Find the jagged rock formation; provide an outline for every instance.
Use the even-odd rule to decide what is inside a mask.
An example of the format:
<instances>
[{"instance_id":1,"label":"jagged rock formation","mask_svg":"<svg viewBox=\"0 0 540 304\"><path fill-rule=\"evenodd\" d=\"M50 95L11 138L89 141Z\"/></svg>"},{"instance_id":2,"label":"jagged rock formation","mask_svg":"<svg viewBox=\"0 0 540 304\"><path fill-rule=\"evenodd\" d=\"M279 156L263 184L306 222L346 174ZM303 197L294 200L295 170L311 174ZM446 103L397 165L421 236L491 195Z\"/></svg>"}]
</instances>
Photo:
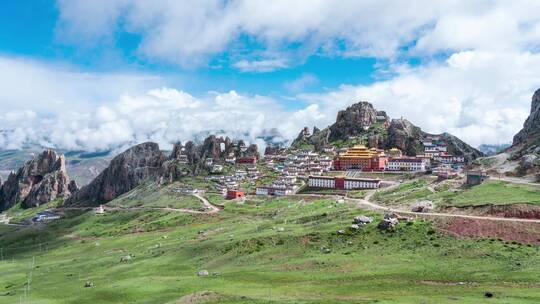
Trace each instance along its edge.
<instances>
[{"instance_id":1,"label":"jagged rock formation","mask_svg":"<svg viewBox=\"0 0 540 304\"><path fill-rule=\"evenodd\" d=\"M26 163L16 173L12 172L1 188L0 209L4 210L9 208L20 201L24 207L34 207L51 201L57 198L67 198L77 190L76 184L72 183L66 171L65 162L65 157L52 150L45 150L45 151Z\"/></svg>"},{"instance_id":2,"label":"jagged rock formation","mask_svg":"<svg viewBox=\"0 0 540 304\"><path fill-rule=\"evenodd\" d=\"M422 146L421 139L424 134L419 127L414 125L406 119L394 119L390 121L390 126L388 129L388 134L385 144L384 142L382 148L391 147L396 147L400 149L407 155L414 155L422 152Z\"/></svg>"},{"instance_id":3,"label":"jagged rock formation","mask_svg":"<svg viewBox=\"0 0 540 304\"><path fill-rule=\"evenodd\" d=\"M89 184L78 191L65 203L70 204L94 205L109 201L133 189L146 180L154 180L159 183L170 182L185 176L199 174L210 169L205 163L206 159L210 158L214 161L221 162L231 153L236 157L249 156L255 156L259 157L257 145L246 146L243 141L233 142L227 137L218 137L211 135L199 145L189 140L184 146L180 143L175 144L170 155L166 156L159 148L158 144L149 142L137 145L116 156L105 170Z\"/></svg>"},{"instance_id":4,"label":"jagged rock formation","mask_svg":"<svg viewBox=\"0 0 540 304\"><path fill-rule=\"evenodd\" d=\"M155 178L160 175L163 163L168 159L160 150L158 144L147 142L132 147L114 158L106 169L100 174L89 184L83 187L67 200L66 204L73 204L77 202L82 202L99 203L108 201L113 199L120 195L133 189L146 179Z\"/></svg>"},{"instance_id":5,"label":"jagged rock formation","mask_svg":"<svg viewBox=\"0 0 540 304\"><path fill-rule=\"evenodd\" d=\"M331 133L329 128L322 130L317 129L319 128L314 128L312 136L309 133L309 128L305 127L298 136L293 142L291 146L294 148L300 148L313 149L318 151L328 144L330 140L329 136Z\"/></svg>"},{"instance_id":6,"label":"jagged rock formation","mask_svg":"<svg viewBox=\"0 0 540 304\"><path fill-rule=\"evenodd\" d=\"M516 150L516 157L521 157L522 155L534 153L540 153L540 88L534 94L532 98L530 115L526 120L523 126L523 129L516 134L513 139L513 143L511 149Z\"/></svg>"},{"instance_id":7,"label":"jagged rock formation","mask_svg":"<svg viewBox=\"0 0 540 304\"><path fill-rule=\"evenodd\" d=\"M361 142L371 147L386 149L396 147L400 149L407 155L414 155L423 153L423 146L421 140L428 135L435 135L426 133L406 119L390 119L385 111L379 111L374 108L372 104L364 101L349 106L346 110L339 111L335 123L324 130L315 129L312 135L306 136L306 128L301 132L297 138L292 144L292 148L311 148L318 150L329 144L353 142ZM447 145L448 151L453 154L463 156L469 160L482 156L482 152L478 151L452 135L446 133L438 135Z\"/></svg>"},{"instance_id":8,"label":"jagged rock formation","mask_svg":"<svg viewBox=\"0 0 540 304\"><path fill-rule=\"evenodd\" d=\"M343 139L361 135L370 127L377 122L377 111L373 106L373 105L365 101L360 102L350 106L346 109L338 112L336 121L330 128L330 140Z\"/></svg>"}]
</instances>

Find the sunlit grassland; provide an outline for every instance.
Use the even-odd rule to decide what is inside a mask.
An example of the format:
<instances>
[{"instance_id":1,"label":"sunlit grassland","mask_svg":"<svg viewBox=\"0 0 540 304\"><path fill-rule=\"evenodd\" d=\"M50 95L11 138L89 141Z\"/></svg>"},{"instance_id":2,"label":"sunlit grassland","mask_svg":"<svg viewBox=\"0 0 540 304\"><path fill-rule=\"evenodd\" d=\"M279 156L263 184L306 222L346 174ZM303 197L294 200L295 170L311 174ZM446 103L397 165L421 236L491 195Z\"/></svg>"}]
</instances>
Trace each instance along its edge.
<instances>
[{"instance_id":1,"label":"sunlit grassland","mask_svg":"<svg viewBox=\"0 0 540 304\"><path fill-rule=\"evenodd\" d=\"M336 204L334 200L306 200L299 202L284 198L241 203L229 202L221 213L211 216L161 212L119 211L102 215L73 211L64 219L52 223L45 229L20 229L16 232L2 233L0 239L4 260L0 262L0 303L77 303L173 303L183 296L203 291L214 291L218 296L213 303L501 303L538 303L540 299L538 288L540 268L540 254L538 246L507 243L496 240L457 239L436 232L429 222L421 221L400 224L395 232L381 232L375 227L380 215L361 210L346 204ZM357 232L347 230L353 217L360 214L374 216L376 221ZM120 257L133 253L135 257L130 263L120 263ZM216 276L198 277L197 272L204 268ZM30 288L24 300L24 292L31 273ZM483 298L486 291L494 292L495 298ZM96 286L84 288L85 281L90 281ZM342 235L336 232L341 229L347 231ZM328 253L320 248L330 248Z\"/></svg>"}]
</instances>

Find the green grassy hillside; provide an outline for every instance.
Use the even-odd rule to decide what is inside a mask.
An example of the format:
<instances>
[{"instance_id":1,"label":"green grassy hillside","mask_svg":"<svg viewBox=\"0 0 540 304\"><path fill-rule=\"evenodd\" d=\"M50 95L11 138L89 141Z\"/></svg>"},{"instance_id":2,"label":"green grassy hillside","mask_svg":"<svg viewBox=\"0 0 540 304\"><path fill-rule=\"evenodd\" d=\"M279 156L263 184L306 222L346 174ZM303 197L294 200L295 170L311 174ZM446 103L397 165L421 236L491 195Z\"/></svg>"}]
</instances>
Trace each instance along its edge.
<instances>
[{"instance_id":1,"label":"green grassy hillside","mask_svg":"<svg viewBox=\"0 0 540 304\"><path fill-rule=\"evenodd\" d=\"M517 184L499 181L489 181L477 186L470 187L464 186L462 181L446 181L441 183L435 182L434 178L422 178L406 182L397 187L376 194L374 198L379 201L385 203L411 203L416 201L427 200L433 201L440 206L459 206L457 207L482 205L527 204L540 205L540 188L536 186Z\"/></svg>"},{"instance_id":2,"label":"green grassy hillside","mask_svg":"<svg viewBox=\"0 0 540 304\"><path fill-rule=\"evenodd\" d=\"M224 211L212 216L162 212L120 211L99 215L71 210L66 218L52 223L47 228L26 228L0 227L0 246L2 253L0 264L0 303L137 303L191 303L196 299L210 303L539 303L540 297L538 290L540 267L540 250L538 246L510 243L494 240L459 239L437 233L428 222L419 220L400 224L395 232L381 232L375 227L380 215L367 212L346 204L337 204L332 200L308 200L273 199L247 203L226 202ZM376 221L357 232L347 230L353 217L361 214L374 216ZM133 253L134 259L122 264L120 258ZM207 270L210 275L206 277L196 276L200 270ZM484 297L484 292L493 292L491 300ZM85 289L87 280L95 286ZM341 229L346 230L343 235L336 232ZM213 203L221 200L212 196Z\"/></svg>"},{"instance_id":3,"label":"green grassy hillside","mask_svg":"<svg viewBox=\"0 0 540 304\"><path fill-rule=\"evenodd\" d=\"M130 207L165 207L183 209L204 210L200 200L192 195L175 192L175 190L186 186L181 183L175 183L168 185L165 187L159 187L154 183L146 183L140 185L131 191L115 199L107 204L108 206L121 207L125 208Z\"/></svg>"}]
</instances>

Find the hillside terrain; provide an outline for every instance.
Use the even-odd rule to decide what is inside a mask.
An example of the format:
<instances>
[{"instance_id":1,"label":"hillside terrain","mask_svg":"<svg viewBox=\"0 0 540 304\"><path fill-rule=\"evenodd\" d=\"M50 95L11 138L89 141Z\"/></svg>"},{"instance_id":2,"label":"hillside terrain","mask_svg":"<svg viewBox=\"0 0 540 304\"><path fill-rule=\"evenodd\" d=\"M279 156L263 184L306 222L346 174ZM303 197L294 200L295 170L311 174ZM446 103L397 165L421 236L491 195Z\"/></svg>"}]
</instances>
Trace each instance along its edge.
<instances>
[{"instance_id":1,"label":"hillside terrain","mask_svg":"<svg viewBox=\"0 0 540 304\"><path fill-rule=\"evenodd\" d=\"M383 188L355 190L315 188L307 186L307 176L292 176L299 191L282 196L256 195L256 187L271 184L283 175L285 165L299 159L317 158L316 167L325 159L331 161L331 152L315 153L302 150L346 147L360 142L379 148L399 147L407 154L415 155L423 151L426 137L433 138L450 153L472 160L483 154L450 134L428 134L404 119L392 119L365 101L340 112L336 123L323 130L303 130L291 149L268 147L275 157L261 158L257 146L228 138L211 135L198 142L176 143L170 152L162 151L157 143L140 143L113 157L98 175L80 189L68 174L67 157L85 158L79 153L64 155L51 150L35 154L2 184L3 211L0 220L0 303L191 303L539 303L538 276L540 269L540 185L521 179L514 180L494 176L478 186L467 185L463 172L444 178L424 172L350 172L358 178L382 179ZM226 200L227 182L244 191L240 197ZM327 178L341 177L349 172L330 171ZM4 158L18 161L18 153L7 154ZM94 160L107 156L95 154L87 157Z\"/></svg>"},{"instance_id":2,"label":"hillside terrain","mask_svg":"<svg viewBox=\"0 0 540 304\"><path fill-rule=\"evenodd\" d=\"M3 248L3 259L0 263L2 293L0 303L12 303L16 301L62 303L317 303L479 303L537 303L540 299L537 289L540 262L539 247L494 239L460 239L438 232L431 222L420 220L400 223L395 230L386 232L378 229L376 224L381 218L380 214L324 198L305 198L299 199L246 200L242 205L234 201L224 202L225 208L220 213L210 216L153 210L111 211L102 215L83 210L66 210L66 218L51 223L45 228L1 226L0 242ZM374 221L357 231L348 229L354 217L359 215L373 216Z\"/></svg>"},{"instance_id":3,"label":"hillside terrain","mask_svg":"<svg viewBox=\"0 0 540 304\"><path fill-rule=\"evenodd\" d=\"M291 146L297 148L321 150L325 147L330 145L338 147L351 146L358 143L381 149L399 148L407 155L415 155L424 153L422 140L429 136L437 136L447 147L447 151L454 155L464 156L468 161L480 157L484 154L465 143L458 138L448 133L438 134L430 134L423 131L406 119L392 119L383 111L378 111L369 102L360 102L350 106L346 109L338 112L336 122L330 126L322 130L315 128L311 134L307 127L300 132L299 136L294 140Z\"/></svg>"},{"instance_id":4,"label":"hillside terrain","mask_svg":"<svg viewBox=\"0 0 540 304\"><path fill-rule=\"evenodd\" d=\"M531 107L530 114L524 123L523 128L514 136L512 145L507 149L496 155L484 158L480 158L476 163L477 167L493 174L502 174L508 176L514 176L526 178L533 181L540 181L540 88L534 94L531 101Z\"/></svg>"}]
</instances>

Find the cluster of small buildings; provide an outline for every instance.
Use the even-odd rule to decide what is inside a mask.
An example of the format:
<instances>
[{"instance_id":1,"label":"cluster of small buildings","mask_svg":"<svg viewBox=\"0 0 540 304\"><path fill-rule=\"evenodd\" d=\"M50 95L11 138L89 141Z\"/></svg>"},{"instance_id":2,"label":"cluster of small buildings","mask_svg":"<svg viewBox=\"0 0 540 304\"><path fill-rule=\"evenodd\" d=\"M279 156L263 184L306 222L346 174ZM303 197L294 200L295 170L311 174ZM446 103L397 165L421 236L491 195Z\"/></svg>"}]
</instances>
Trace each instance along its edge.
<instances>
[{"instance_id":1,"label":"cluster of small buildings","mask_svg":"<svg viewBox=\"0 0 540 304\"><path fill-rule=\"evenodd\" d=\"M267 165L286 176L299 176L320 175L331 170L333 162L332 158L315 152L297 151L291 151L290 153L275 155L266 155Z\"/></svg>"},{"instance_id":2,"label":"cluster of small buildings","mask_svg":"<svg viewBox=\"0 0 540 304\"><path fill-rule=\"evenodd\" d=\"M442 138L438 135L427 135L422 141L424 148L424 156L429 157L434 160L438 162L447 164L464 163L466 159L462 156L456 156L448 153L447 149L447 145Z\"/></svg>"},{"instance_id":3,"label":"cluster of small buildings","mask_svg":"<svg viewBox=\"0 0 540 304\"><path fill-rule=\"evenodd\" d=\"M280 196L291 195L295 193L298 188L296 184L297 178L293 175L282 175L275 180L272 184L264 186L258 186L256 189L256 195L273 195Z\"/></svg>"},{"instance_id":4,"label":"cluster of small buildings","mask_svg":"<svg viewBox=\"0 0 540 304\"><path fill-rule=\"evenodd\" d=\"M244 169L236 169L233 174L225 175L212 175L205 178L208 181L213 181L217 183L215 187L217 191L229 198L233 194L229 194L229 190L230 191L244 192L240 190L242 182L255 182L259 178L260 174L256 165L248 165L244 171Z\"/></svg>"}]
</instances>

